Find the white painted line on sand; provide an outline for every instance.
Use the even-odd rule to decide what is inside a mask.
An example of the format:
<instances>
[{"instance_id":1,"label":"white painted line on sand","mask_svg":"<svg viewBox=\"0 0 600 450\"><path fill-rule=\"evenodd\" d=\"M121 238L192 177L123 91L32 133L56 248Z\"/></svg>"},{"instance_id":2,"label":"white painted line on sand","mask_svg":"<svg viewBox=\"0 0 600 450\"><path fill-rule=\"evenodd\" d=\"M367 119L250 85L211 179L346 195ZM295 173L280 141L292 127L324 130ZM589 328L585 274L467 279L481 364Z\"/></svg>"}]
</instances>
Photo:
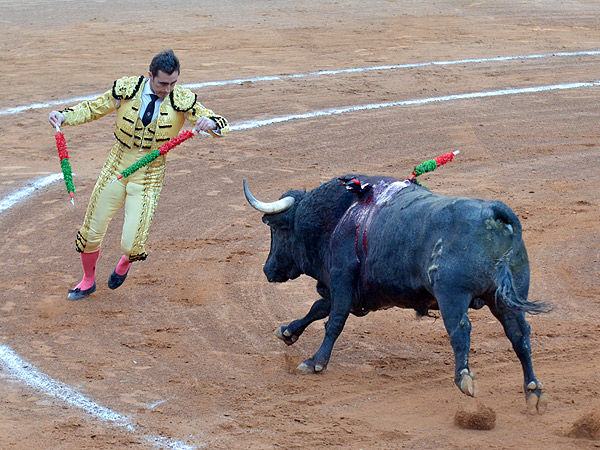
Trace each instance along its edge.
<instances>
[{"instance_id":1,"label":"white painted line on sand","mask_svg":"<svg viewBox=\"0 0 600 450\"><path fill-rule=\"evenodd\" d=\"M540 59L556 57L569 57L596 56L600 55L600 50L588 50L590 51L560 52L512 56L506 56L486 58L473 58L467 59L400 64L396 65L386 65L330 70L325 70L306 73L254 77L250 78L244 78L188 84L181 85L190 89L197 89L214 86L221 86L237 84L287 80L321 76L326 76L373 71L395 70L426 67L431 66L445 66L467 64L475 64ZM99 97L102 93L87 96L36 103L25 105L0 109L0 116L18 114L28 110L47 108L60 105L77 103Z\"/></svg>"},{"instance_id":2,"label":"white painted line on sand","mask_svg":"<svg viewBox=\"0 0 600 450\"><path fill-rule=\"evenodd\" d=\"M234 124L229 128L233 131L238 131L251 129L274 124L287 122L293 120L314 118L360 111L405 106L412 106L451 101L521 94L528 94L558 90L564 90L600 86L600 81L581 82L511 89L507 89L459 94L401 101L343 107L265 119ZM40 188L62 179L62 174L58 173L43 178L22 189L11 194L0 201L0 213L16 204Z\"/></svg>"},{"instance_id":3,"label":"white painted line on sand","mask_svg":"<svg viewBox=\"0 0 600 450\"><path fill-rule=\"evenodd\" d=\"M477 92L436 97L372 104L335 108L324 110L260 120L241 123L230 127L236 131L261 127L262 126L285 122L298 119L308 119L317 117L333 115L359 111L404 106L422 105L431 103L480 98L510 95L534 93L557 90L577 89L578 88L600 86L600 81L593 82L583 82L542 86L511 89L505 89L493 91Z\"/></svg>"},{"instance_id":4,"label":"white painted line on sand","mask_svg":"<svg viewBox=\"0 0 600 450\"><path fill-rule=\"evenodd\" d=\"M55 173L35 181L29 185L9 195L0 201L0 213L8 209L34 192L38 189L42 188L63 178L63 173Z\"/></svg>"},{"instance_id":5,"label":"white painted line on sand","mask_svg":"<svg viewBox=\"0 0 600 450\"><path fill-rule=\"evenodd\" d=\"M10 376L23 382L27 385L64 403L82 410L100 421L106 422L129 433L134 434L157 447L178 450L192 450L194 447L182 442L162 436L154 436L146 434L132 423L130 419L94 402L65 384L53 379L22 359L9 347L0 343L0 365Z\"/></svg>"}]
</instances>

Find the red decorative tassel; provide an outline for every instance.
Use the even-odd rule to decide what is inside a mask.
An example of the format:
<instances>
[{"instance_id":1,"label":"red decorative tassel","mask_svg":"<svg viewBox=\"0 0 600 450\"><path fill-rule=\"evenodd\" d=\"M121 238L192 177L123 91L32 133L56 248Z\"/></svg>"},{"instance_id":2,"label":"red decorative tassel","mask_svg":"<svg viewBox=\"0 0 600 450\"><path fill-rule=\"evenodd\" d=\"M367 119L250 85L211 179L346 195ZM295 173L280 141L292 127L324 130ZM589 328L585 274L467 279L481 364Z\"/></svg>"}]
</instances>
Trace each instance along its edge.
<instances>
[{"instance_id":1,"label":"red decorative tassel","mask_svg":"<svg viewBox=\"0 0 600 450\"><path fill-rule=\"evenodd\" d=\"M438 167L445 164L453 160L455 156L456 156L454 152L450 152L439 156L435 158L435 161Z\"/></svg>"},{"instance_id":2,"label":"red decorative tassel","mask_svg":"<svg viewBox=\"0 0 600 450\"><path fill-rule=\"evenodd\" d=\"M66 142L64 135L62 132L58 131L56 134L55 139L56 137L57 152L61 161L66 158L69 158Z\"/></svg>"},{"instance_id":3,"label":"red decorative tassel","mask_svg":"<svg viewBox=\"0 0 600 450\"><path fill-rule=\"evenodd\" d=\"M194 137L194 133L190 130L185 130L161 146L159 149L160 154L163 155L167 153L170 150L179 145L186 140Z\"/></svg>"},{"instance_id":4,"label":"red decorative tassel","mask_svg":"<svg viewBox=\"0 0 600 450\"><path fill-rule=\"evenodd\" d=\"M55 136L58 156L59 156L60 160L61 167L66 188L70 195L72 204L74 204L74 197L75 189L73 181L71 164L70 165L66 142L64 135L57 126L57 131Z\"/></svg>"}]
</instances>

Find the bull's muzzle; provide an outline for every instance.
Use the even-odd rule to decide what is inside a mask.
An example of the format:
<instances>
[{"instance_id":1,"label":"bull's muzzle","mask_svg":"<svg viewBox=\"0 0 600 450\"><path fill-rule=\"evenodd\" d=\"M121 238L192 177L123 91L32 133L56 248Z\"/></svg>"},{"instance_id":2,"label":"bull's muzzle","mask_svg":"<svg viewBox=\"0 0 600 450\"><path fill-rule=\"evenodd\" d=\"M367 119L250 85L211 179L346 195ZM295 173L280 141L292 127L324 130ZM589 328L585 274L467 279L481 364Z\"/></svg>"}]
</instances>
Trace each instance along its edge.
<instances>
[{"instance_id":1,"label":"bull's muzzle","mask_svg":"<svg viewBox=\"0 0 600 450\"><path fill-rule=\"evenodd\" d=\"M245 177L243 180L244 192L247 200L251 206L257 210L266 214L276 214L287 211L289 209L294 205L295 199L292 197L285 197L279 200L270 203L262 202L256 199L250 192L247 185Z\"/></svg>"}]
</instances>

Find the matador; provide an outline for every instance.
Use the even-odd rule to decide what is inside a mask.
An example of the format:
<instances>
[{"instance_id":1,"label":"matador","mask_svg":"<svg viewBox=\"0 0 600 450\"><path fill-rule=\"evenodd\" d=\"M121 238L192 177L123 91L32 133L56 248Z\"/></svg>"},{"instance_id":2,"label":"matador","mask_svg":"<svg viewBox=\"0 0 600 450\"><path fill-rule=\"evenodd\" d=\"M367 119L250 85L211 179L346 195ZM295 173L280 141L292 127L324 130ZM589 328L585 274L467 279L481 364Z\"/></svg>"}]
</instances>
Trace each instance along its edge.
<instances>
[{"instance_id":1,"label":"matador","mask_svg":"<svg viewBox=\"0 0 600 450\"><path fill-rule=\"evenodd\" d=\"M63 125L77 125L98 119L116 110L115 142L103 167L91 195L83 223L76 236L76 250L80 253L84 274L81 282L68 291L68 300L81 300L96 291L96 280L95 273L101 245L111 219L124 203L125 213L121 242L122 256L108 279L108 288L115 289L122 285L126 278L132 262L147 259L145 246L163 183L167 155L162 155L132 174L117 181L112 182L122 171L177 135L187 120L193 124L196 132L206 132L215 137L224 137L229 131L228 123L225 118L216 114L199 103L196 94L176 84L180 71L180 62L171 49L158 54L152 59L147 77L123 77L114 82L113 88L94 100L84 102L60 111L52 111L49 116L50 123L55 127Z\"/></svg>"}]
</instances>

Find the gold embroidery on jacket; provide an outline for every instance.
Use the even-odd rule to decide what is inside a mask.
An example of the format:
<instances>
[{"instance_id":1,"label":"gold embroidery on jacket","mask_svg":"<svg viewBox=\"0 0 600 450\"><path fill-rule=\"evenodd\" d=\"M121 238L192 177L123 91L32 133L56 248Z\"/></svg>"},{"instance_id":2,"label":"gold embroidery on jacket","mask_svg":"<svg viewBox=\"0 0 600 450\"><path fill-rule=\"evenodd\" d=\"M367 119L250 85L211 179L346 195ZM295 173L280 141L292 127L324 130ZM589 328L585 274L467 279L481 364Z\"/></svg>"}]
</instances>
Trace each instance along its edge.
<instances>
[{"instance_id":1,"label":"gold embroidery on jacket","mask_svg":"<svg viewBox=\"0 0 600 450\"><path fill-rule=\"evenodd\" d=\"M112 92L111 92L113 97L120 100L132 98L139 90L144 80L144 76L140 76L136 77L123 77L119 79L114 82Z\"/></svg>"}]
</instances>

